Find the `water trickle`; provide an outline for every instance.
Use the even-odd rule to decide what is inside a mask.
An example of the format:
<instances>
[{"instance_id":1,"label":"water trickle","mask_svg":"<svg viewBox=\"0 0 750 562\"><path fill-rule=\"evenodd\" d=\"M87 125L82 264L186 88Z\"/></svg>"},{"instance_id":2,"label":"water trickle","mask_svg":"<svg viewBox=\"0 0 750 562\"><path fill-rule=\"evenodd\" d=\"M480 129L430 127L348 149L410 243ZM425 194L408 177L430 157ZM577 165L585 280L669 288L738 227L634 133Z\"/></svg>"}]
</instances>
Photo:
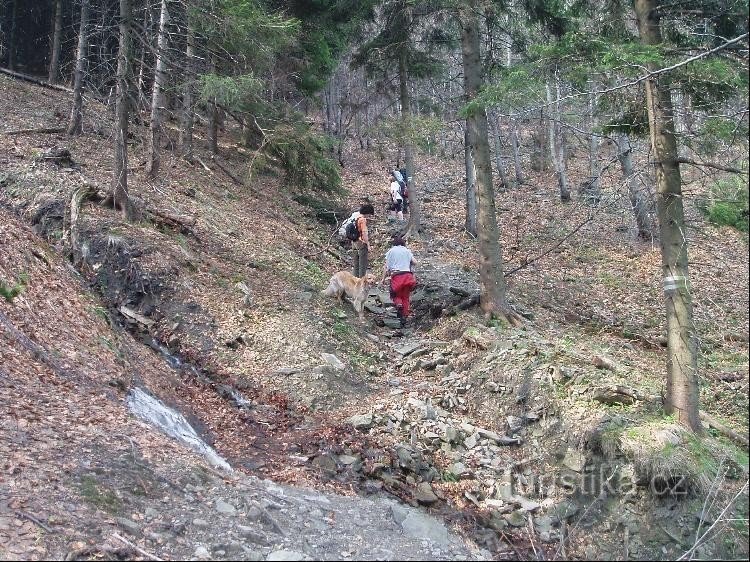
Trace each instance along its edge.
<instances>
[{"instance_id":1,"label":"water trickle","mask_svg":"<svg viewBox=\"0 0 750 562\"><path fill-rule=\"evenodd\" d=\"M211 447L203 441L182 414L166 406L160 401L143 390L136 387L129 392L126 401L129 408L136 416L155 426L168 435L184 443L193 450L201 454L215 467L232 472L231 466Z\"/></svg>"}]
</instances>

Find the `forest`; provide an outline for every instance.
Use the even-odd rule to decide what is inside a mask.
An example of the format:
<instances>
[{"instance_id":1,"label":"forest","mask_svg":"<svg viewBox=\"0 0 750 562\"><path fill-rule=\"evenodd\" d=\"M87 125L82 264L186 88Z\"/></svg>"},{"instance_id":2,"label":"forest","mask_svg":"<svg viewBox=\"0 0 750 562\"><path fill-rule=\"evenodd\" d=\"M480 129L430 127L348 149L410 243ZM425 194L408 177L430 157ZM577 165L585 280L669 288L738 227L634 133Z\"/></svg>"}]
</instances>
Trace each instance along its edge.
<instances>
[{"instance_id":1,"label":"forest","mask_svg":"<svg viewBox=\"0 0 750 562\"><path fill-rule=\"evenodd\" d=\"M129 559L359 559L385 557L424 559L685 559L748 556L748 174L749 166L748 3L732 0L0 0L0 342L1 436L9 481L0 482L0 558ZM417 259L413 318L398 325L392 289L368 288L365 321L320 294L333 272L352 268L348 243L335 236L344 219L366 199L376 206L370 225L370 268L377 279L392 236L402 236ZM296 542L310 526L274 507L295 505L295 483L324 493L398 499L417 511L397 516L398 540L378 520L316 535L320 548ZM211 512L193 519L187 542L176 530L154 530L162 515L134 517L163 484L181 474L179 487ZM45 469L68 448L78 450L56 491L60 502L82 497L84 525L51 513L32 481L51 482ZM388 176L395 168L408 177L408 211L403 223L389 216ZM186 450L213 465L204 483L178 472L176 442L195 433ZM146 414L150 400L170 406L189 428L172 433ZM291 486L280 491L218 473L226 468ZM580 484L561 500L566 476L578 480L596 472L597 494ZM335 505L356 520L383 508ZM98 512L115 521L116 533L94 532ZM236 511L258 513L242 531L232 521ZM22 428L44 442L44 455L19 437ZM19 529L19 522L45 537L36 548ZM244 537L234 544L211 544L210 533ZM416 531L404 523L424 512L443 523L421 521ZM629 469L638 493L621 492ZM133 481L144 497L122 492ZM137 430L141 418L161 432ZM554 472L552 492L539 482ZM20 427L17 410L32 412ZM252 502L235 495L252 488Z\"/></svg>"}]
</instances>

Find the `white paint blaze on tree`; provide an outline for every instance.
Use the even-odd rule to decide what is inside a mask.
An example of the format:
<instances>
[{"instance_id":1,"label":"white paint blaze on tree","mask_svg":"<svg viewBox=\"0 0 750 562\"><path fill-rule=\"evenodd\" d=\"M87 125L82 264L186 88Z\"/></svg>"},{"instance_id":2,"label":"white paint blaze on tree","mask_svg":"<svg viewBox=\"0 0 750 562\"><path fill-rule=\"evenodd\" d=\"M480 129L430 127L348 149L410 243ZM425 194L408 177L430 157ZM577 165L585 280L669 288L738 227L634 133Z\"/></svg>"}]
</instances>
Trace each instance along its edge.
<instances>
[{"instance_id":1,"label":"white paint blaze on tree","mask_svg":"<svg viewBox=\"0 0 750 562\"><path fill-rule=\"evenodd\" d=\"M668 350L665 408L668 413L674 414L680 423L695 431L700 431L698 378L697 365L697 343L689 282L687 242L680 171L671 97L666 73L649 76L646 82L646 92L651 144L656 175L657 195L657 213L659 224L666 312ZM635 8L641 41L647 45L660 45L662 41L660 18L655 0L635 0ZM649 70L653 71L657 68L652 64Z\"/></svg>"}]
</instances>

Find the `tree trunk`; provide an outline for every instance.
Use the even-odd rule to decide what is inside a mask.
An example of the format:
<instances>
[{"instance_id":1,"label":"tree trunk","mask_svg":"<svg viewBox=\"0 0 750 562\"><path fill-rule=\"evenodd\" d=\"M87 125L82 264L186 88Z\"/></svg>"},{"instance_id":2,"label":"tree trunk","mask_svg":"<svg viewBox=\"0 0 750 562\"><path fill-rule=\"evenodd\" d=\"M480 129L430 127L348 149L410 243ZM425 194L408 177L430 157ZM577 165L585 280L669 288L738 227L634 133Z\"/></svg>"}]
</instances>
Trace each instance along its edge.
<instances>
[{"instance_id":1,"label":"tree trunk","mask_svg":"<svg viewBox=\"0 0 750 562\"><path fill-rule=\"evenodd\" d=\"M151 6L147 3L144 7L144 21L143 19L144 38L142 42L141 55L139 64L137 84L136 86L137 94L137 104L139 113L146 106L145 92L146 88L145 82L146 78L147 58L152 46L152 35L151 31L152 13Z\"/></svg>"},{"instance_id":2,"label":"tree trunk","mask_svg":"<svg viewBox=\"0 0 750 562\"><path fill-rule=\"evenodd\" d=\"M473 157L471 153L470 144L468 137L468 131L465 131L464 137L465 157L466 183L466 207L465 230L475 237L477 236L477 203L476 180L476 174Z\"/></svg>"},{"instance_id":3,"label":"tree trunk","mask_svg":"<svg viewBox=\"0 0 750 562\"><path fill-rule=\"evenodd\" d=\"M670 92L666 74L649 77L646 83L646 91L652 152L655 159L657 194L657 214L659 223L667 323L667 375L665 405L666 413L673 413L680 423L696 432L701 430L697 365L697 343L689 282L686 231L679 165L676 161L678 154ZM656 0L635 0L635 10L641 41L647 45L660 45L662 41L659 17ZM650 64L648 70L656 70L656 65Z\"/></svg>"},{"instance_id":4,"label":"tree trunk","mask_svg":"<svg viewBox=\"0 0 750 562\"><path fill-rule=\"evenodd\" d=\"M487 118L486 111L482 108L474 108L466 118L466 131L475 164L478 200L478 238L480 265L481 309L489 316L499 315L514 324L520 324L520 317L509 308L506 297L506 285L503 273L501 251L492 180ZM474 100L482 87L482 68L480 58L480 41L477 0L470 0L459 9L465 97L468 103Z\"/></svg>"},{"instance_id":5,"label":"tree trunk","mask_svg":"<svg viewBox=\"0 0 750 562\"><path fill-rule=\"evenodd\" d=\"M525 179L523 175L520 152L520 146L517 121L513 120L511 124L512 127L511 132L511 140L514 164L514 168L517 185L521 186L525 183Z\"/></svg>"},{"instance_id":6,"label":"tree trunk","mask_svg":"<svg viewBox=\"0 0 750 562\"><path fill-rule=\"evenodd\" d=\"M632 161L632 149L629 136L624 133L620 133L617 138L618 158L620 162L624 179L627 184L630 202L636 223L639 238L646 240L652 240L654 237L651 218L651 206L649 194L647 188L641 184L637 175L634 171L634 167Z\"/></svg>"},{"instance_id":7,"label":"tree trunk","mask_svg":"<svg viewBox=\"0 0 750 562\"><path fill-rule=\"evenodd\" d=\"M167 0L161 0L161 5L157 46L155 75L152 93L149 144L149 158L146 169L146 176L153 179L158 174L160 163L160 141L162 122L162 109L164 105L164 85L166 77L166 51L168 46L167 33L167 26L169 19Z\"/></svg>"},{"instance_id":8,"label":"tree trunk","mask_svg":"<svg viewBox=\"0 0 750 562\"><path fill-rule=\"evenodd\" d=\"M129 90L129 75L130 69L132 14L130 0L119 0L120 13L119 32L119 42L117 76L115 139L115 150L112 195L114 207L122 213L126 220L130 220L132 216L132 209L128 194L128 158L127 147L130 103L128 98Z\"/></svg>"},{"instance_id":9,"label":"tree trunk","mask_svg":"<svg viewBox=\"0 0 750 562\"><path fill-rule=\"evenodd\" d=\"M16 40L18 21L18 12L19 0L12 0L10 13L11 15L8 44L7 43L8 54L7 65L9 70L14 71L16 70Z\"/></svg>"},{"instance_id":10,"label":"tree trunk","mask_svg":"<svg viewBox=\"0 0 750 562\"><path fill-rule=\"evenodd\" d=\"M406 178L409 188L408 198L409 210L409 217L406 234L413 237L418 236L421 226L421 206L415 178L415 168L411 135L409 133L404 140L404 159L408 177ZM411 100L408 87L408 77L406 65L406 50L402 48L399 58L399 70L401 113L402 122L406 131L410 131L411 111Z\"/></svg>"},{"instance_id":11,"label":"tree trunk","mask_svg":"<svg viewBox=\"0 0 750 562\"><path fill-rule=\"evenodd\" d=\"M502 160L501 140L499 123L494 116L490 116L489 118L492 124L492 130L494 143L496 167L501 183L501 187L503 190L509 187Z\"/></svg>"},{"instance_id":12,"label":"tree trunk","mask_svg":"<svg viewBox=\"0 0 750 562\"><path fill-rule=\"evenodd\" d=\"M562 138L561 115L559 105L559 79L556 71L553 76L546 84L547 99L550 113L549 124L549 140L550 154L553 162L555 173L558 183L561 201L567 202L571 199L569 186L565 164L564 143ZM552 82L554 82L555 89L553 94Z\"/></svg>"},{"instance_id":13,"label":"tree trunk","mask_svg":"<svg viewBox=\"0 0 750 562\"><path fill-rule=\"evenodd\" d=\"M195 49L196 38L194 26L190 21L187 26L185 81L182 104L182 120L179 140L182 154L188 160L192 159L193 147L194 105L194 84L196 75L195 66L195 59L196 53Z\"/></svg>"},{"instance_id":14,"label":"tree trunk","mask_svg":"<svg viewBox=\"0 0 750 562\"><path fill-rule=\"evenodd\" d=\"M207 137L209 149L213 155L218 153L218 109L213 98L207 101ZM214 74L216 69L215 56L212 52L209 55L209 73Z\"/></svg>"},{"instance_id":15,"label":"tree trunk","mask_svg":"<svg viewBox=\"0 0 750 562\"><path fill-rule=\"evenodd\" d=\"M598 203L601 198L601 183L600 181L601 169L599 161L599 138L595 130L597 127L596 102L597 104L596 88L596 84L592 81L590 85L589 108L589 126L590 130L589 145L590 177L587 187L586 194L591 201Z\"/></svg>"},{"instance_id":16,"label":"tree trunk","mask_svg":"<svg viewBox=\"0 0 750 562\"><path fill-rule=\"evenodd\" d=\"M48 82L53 84L57 82L59 71L60 50L62 29L62 0L56 0L55 7L54 29L53 33L51 49L51 57L48 72Z\"/></svg>"},{"instance_id":17,"label":"tree trunk","mask_svg":"<svg viewBox=\"0 0 750 562\"><path fill-rule=\"evenodd\" d=\"M74 75L73 102L67 131L69 135L77 135L82 133L83 81L87 57L89 5L89 0L81 0L80 22L75 72Z\"/></svg>"}]
</instances>

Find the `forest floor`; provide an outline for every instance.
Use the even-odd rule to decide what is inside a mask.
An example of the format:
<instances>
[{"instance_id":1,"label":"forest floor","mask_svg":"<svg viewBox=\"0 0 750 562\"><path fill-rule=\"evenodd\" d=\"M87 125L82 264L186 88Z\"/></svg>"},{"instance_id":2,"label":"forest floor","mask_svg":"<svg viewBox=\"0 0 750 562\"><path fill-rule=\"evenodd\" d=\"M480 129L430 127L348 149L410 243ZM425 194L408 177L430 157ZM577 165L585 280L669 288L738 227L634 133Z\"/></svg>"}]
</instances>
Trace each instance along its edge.
<instances>
[{"instance_id":1,"label":"forest floor","mask_svg":"<svg viewBox=\"0 0 750 562\"><path fill-rule=\"evenodd\" d=\"M84 137L43 134L0 135L0 281L21 291L12 301L0 301L1 470L0 475L0 557L10 558L158 556L162 558L333 559L523 558L674 558L689 550L709 527L698 557L747 555L747 453L711 430L701 439L686 434L659 410L665 374L659 248L633 239L632 221L617 179L605 184L602 205L560 204L549 172L531 173L526 184L497 194L508 269L532 261L509 277L509 299L529 320L519 329L486 322L476 310L460 307L478 288L476 242L463 231L463 160L422 156L417 186L423 199L424 230L410 245L420 261L415 321L405 330L391 329L387 293L376 291L364 324L352 312L318 296L332 272L349 267L344 249L329 242L330 227L317 220L322 206L340 219L366 194L379 204L372 228L374 270L378 274L393 225L384 217L388 163L369 152L349 151L343 175L348 201L330 203L288 193L278 176L249 176L246 165L253 152L226 141L216 158L201 152L192 166L167 151L159 179L144 180L139 127L134 128L130 189L144 207L180 221L125 223L109 209L86 202L78 228L84 246L75 270L61 255L69 196L83 184L105 191L111 174L110 137L105 110L91 102ZM743 432L748 422L748 272L746 235L708 225L694 206L689 206L693 284L701 346L701 408L730 428ZM127 413L125 399L140 387L183 414L204 440L235 469L231 475L204 464L197 455ZM67 95L0 77L2 131L58 126L67 114ZM60 147L70 151L71 160L62 164L44 157Z\"/></svg>"}]
</instances>

